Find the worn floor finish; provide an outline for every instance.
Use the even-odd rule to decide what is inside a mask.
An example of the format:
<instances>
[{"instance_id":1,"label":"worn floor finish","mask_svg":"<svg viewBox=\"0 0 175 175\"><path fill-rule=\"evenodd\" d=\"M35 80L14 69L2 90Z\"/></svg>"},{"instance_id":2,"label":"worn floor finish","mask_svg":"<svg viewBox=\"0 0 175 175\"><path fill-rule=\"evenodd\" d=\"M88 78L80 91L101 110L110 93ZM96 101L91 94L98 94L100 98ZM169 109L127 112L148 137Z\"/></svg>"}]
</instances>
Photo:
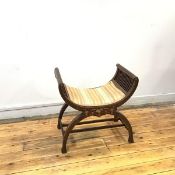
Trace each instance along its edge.
<instances>
[{"instance_id":1,"label":"worn floor finish","mask_svg":"<svg viewBox=\"0 0 175 175\"><path fill-rule=\"evenodd\" d=\"M131 144L127 144L127 133L125 128L118 128L72 134L70 135L68 145L68 154L60 154L61 140L61 132L57 130L56 126L57 122L56 118L49 119L7 124L0 124L0 175L14 174L19 175L78 175L129 175L149 175L153 174L162 175L175 175L175 106L169 106L123 110L123 113L127 116L133 126L135 143ZM68 121L73 116L64 116L65 121Z\"/></svg>"}]
</instances>

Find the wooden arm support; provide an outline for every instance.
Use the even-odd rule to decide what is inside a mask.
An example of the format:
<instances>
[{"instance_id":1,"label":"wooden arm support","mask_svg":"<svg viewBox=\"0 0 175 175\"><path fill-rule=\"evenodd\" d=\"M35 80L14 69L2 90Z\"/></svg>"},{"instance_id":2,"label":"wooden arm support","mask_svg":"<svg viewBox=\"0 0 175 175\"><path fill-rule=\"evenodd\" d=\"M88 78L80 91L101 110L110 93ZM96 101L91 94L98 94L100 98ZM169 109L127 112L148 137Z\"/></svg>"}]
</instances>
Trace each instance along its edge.
<instances>
[{"instance_id":1,"label":"wooden arm support","mask_svg":"<svg viewBox=\"0 0 175 175\"><path fill-rule=\"evenodd\" d=\"M57 78L58 85L63 84L63 82L61 76L61 75L58 68L55 68L54 72L55 74L56 80Z\"/></svg>"},{"instance_id":2,"label":"wooden arm support","mask_svg":"<svg viewBox=\"0 0 175 175\"><path fill-rule=\"evenodd\" d=\"M138 81L138 77L133 74L128 70L119 64L115 65L117 66L117 71L112 80L116 82L122 89L125 93L126 94L132 89L134 90L137 87L139 79ZM133 85L135 88L133 89Z\"/></svg>"}]
</instances>

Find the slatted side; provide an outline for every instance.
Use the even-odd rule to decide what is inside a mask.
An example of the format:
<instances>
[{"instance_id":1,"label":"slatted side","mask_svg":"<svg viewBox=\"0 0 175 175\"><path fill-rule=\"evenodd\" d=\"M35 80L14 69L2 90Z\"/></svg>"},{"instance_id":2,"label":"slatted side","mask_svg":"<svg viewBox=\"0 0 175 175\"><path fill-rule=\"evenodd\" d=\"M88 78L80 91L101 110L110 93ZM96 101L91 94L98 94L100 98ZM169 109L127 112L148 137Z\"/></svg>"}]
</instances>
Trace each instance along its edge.
<instances>
[{"instance_id":1,"label":"slatted side","mask_svg":"<svg viewBox=\"0 0 175 175\"><path fill-rule=\"evenodd\" d=\"M134 81L134 79L130 77L127 73L124 72L119 69L118 70L117 74L114 79L127 93L129 91L132 86L132 85Z\"/></svg>"}]
</instances>

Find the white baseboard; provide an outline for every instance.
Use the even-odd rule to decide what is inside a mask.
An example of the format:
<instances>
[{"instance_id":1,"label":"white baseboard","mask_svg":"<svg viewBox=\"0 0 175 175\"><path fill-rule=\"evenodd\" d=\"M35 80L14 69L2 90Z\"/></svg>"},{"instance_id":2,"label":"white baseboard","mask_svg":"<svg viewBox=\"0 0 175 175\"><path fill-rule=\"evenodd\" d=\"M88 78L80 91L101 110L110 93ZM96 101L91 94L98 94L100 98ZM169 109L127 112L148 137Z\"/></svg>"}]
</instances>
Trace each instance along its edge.
<instances>
[{"instance_id":1,"label":"white baseboard","mask_svg":"<svg viewBox=\"0 0 175 175\"><path fill-rule=\"evenodd\" d=\"M129 106L127 105L131 106L129 105L137 106L150 104L163 103L174 102L175 104L175 93L170 93L166 94L161 94L155 95L139 96L134 96L123 106Z\"/></svg>"},{"instance_id":2,"label":"white baseboard","mask_svg":"<svg viewBox=\"0 0 175 175\"><path fill-rule=\"evenodd\" d=\"M63 103L52 103L50 104L39 105L29 106L25 106L16 108L0 109L0 120L3 119L18 118L25 117L40 116L52 114L55 114L59 112L61 108L62 104ZM138 106L150 104L161 103L174 102L175 104L175 93L170 93L168 94L153 95L147 96L133 96L124 106L124 107L133 106ZM76 111L71 107L67 109L67 112L72 112Z\"/></svg>"}]
</instances>

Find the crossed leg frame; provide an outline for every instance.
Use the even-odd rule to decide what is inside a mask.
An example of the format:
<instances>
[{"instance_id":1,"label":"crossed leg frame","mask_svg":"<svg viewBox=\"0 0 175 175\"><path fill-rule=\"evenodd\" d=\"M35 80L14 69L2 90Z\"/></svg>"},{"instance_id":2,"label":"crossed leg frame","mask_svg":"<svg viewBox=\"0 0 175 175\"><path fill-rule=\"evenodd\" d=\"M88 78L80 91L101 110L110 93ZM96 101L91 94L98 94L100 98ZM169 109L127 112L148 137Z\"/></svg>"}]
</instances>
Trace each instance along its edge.
<instances>
[{"instance_id":1,"label":"crossed leg frame","mask_svg":"<svg viewBox=\"0 0 175 175\"><path fill-rule=\"evenodd\" d=\"M128 142L130 143L134 143L133 134L132 128L130 123L126 117L123 114L116 110L114 114L114 118L102 119L80 122L84 119L91 116L85 115L83 114L85 113L81 113L75 117L73 119L69 124L63 124L61 120L62 120L63 115L65 111L68 106L69 105L65 103L62 107L59 114L58 119L58 123L57 128L60 129L61 129L63 137L62 146L61 152L63 153L67 153L67 146L66 148L68 138L70 133L74 133L78 132L89 131L100 129L112 128L116 127L120 127L124 126L127 129L128 133ZM118 122L120 119L121 123L122 124L114 124L110 125L93 127L87 128L78 129L74 129L75 125L78 125L87 124L100 122L111 121ZM64 127L68 127L65 129L64 131Z\"/></svg>"}]
</instances>

